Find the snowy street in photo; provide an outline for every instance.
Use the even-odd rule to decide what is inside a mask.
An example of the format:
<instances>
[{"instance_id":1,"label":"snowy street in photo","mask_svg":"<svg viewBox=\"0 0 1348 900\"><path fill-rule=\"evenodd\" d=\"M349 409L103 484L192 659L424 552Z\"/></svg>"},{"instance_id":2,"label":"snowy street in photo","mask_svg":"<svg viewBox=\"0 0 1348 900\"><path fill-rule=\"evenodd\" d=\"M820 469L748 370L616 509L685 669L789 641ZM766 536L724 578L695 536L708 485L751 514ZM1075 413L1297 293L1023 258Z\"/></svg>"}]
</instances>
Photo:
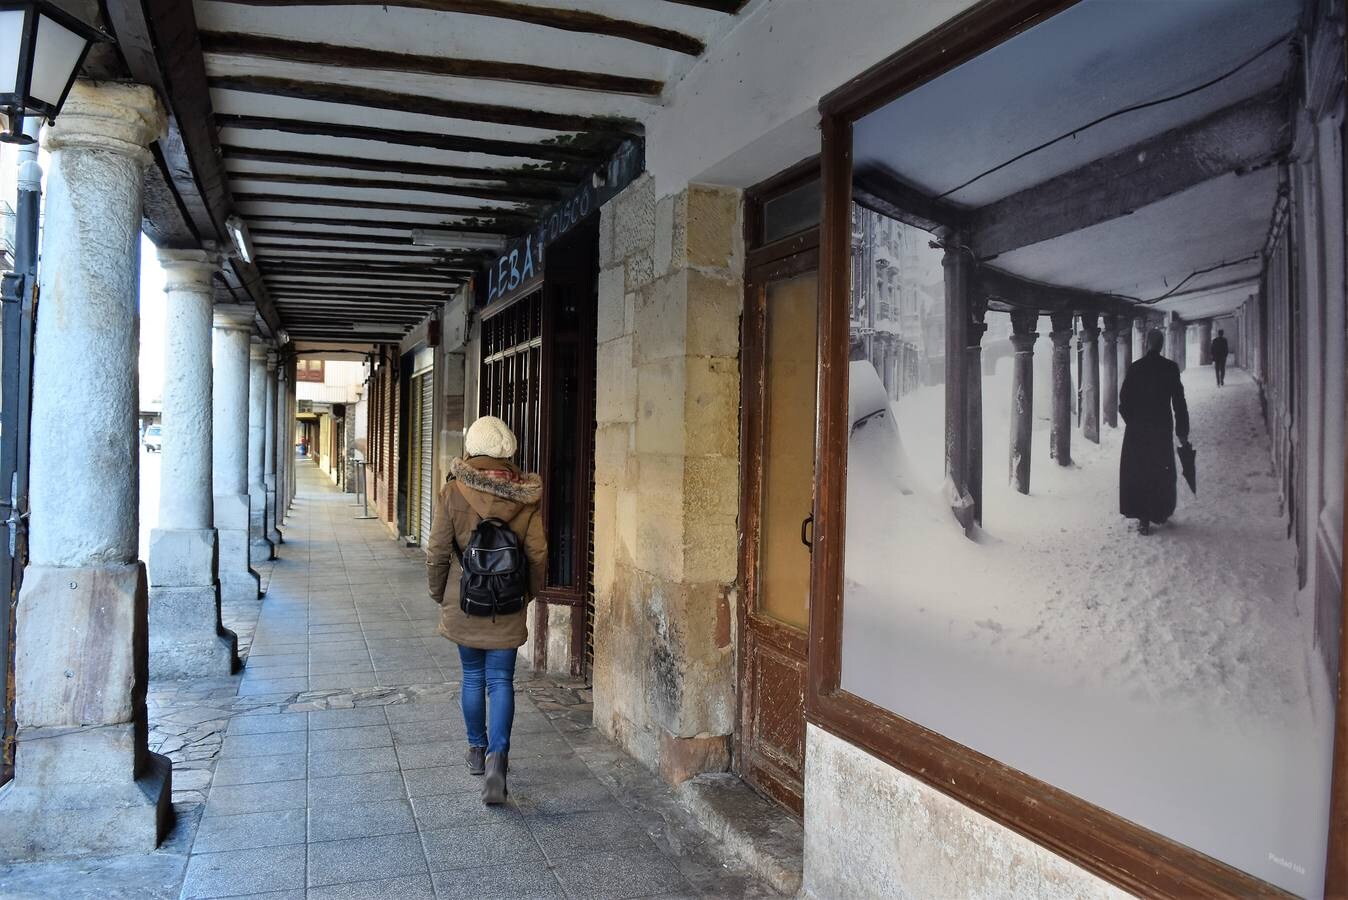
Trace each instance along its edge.
<instances>
[{"instance_id":1,"label":"snowy street in photo","mask_svg":"<svg viewBox=\"0 0 1348 900\"><path fill-rule=\"evenodd\" d=\"M1258 876L1303 893L1321 881L1333 707L1326 674L1314 644L1310 596L1298 597L1295 552L1287 527L1255 384L1242 369L1232 368L1219 391L1211 367L1190 366L1183 375L1198 456L1198 496L1181 483L1177 512L1148 537L1118 514L1118 466L1123 430L1102 425L1101 445L1088 444L1074 428L1070 468L1049 459L1048 405L1037 398L1030 495L1010 488L1006 459L1010 428L1010 359L984 378L984 511L982 528L971 541L953 519L943 482L944 386L920 387L893 405L897 423L868 424L853 435L849 457L843 687L916 722L1220 859L1267 859ZM1236 836L1220 826L1228 815L1256 824Z\"/></svg>"}]
</instances>

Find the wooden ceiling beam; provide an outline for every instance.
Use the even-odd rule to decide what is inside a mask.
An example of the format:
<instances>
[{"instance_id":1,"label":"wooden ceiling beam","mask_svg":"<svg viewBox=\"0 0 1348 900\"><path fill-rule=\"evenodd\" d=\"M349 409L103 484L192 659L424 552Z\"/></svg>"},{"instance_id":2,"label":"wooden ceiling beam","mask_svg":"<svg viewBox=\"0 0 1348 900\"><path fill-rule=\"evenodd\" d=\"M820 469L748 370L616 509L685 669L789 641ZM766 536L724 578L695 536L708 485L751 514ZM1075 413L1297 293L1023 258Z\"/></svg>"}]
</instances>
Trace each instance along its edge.
<instances>
[{"instance_id":1,"label":"wooden ceiling beam","mask_svg":"<svg viewBox=\"0 0 1348 900\"><path fill-rule=\"evenodd\" d=\"M262 268L265 275L274 275L292 278L297 277L339 277L376 280L381 279L391 279L396 281L417 280L435 281L440 280L463 281L464 271L404 268L393 270L358 266L345 268L296 266L292 264L275 265L267 262Z\"/></svg>"},{"instance_id":2,"label":"wooden ceiling beam","mask_svg":"<svg viewBox=\"0 0 1348 900\"><path fill-rule=\"evenodd\" d=\"M355 286L362 285L369 288L398 288L417 291L452 291L465 281L462 275L443 280L424 276L404 275L395 276L357 273L341 273L321 274L289 272L283 275L266 276L269 284L276 288L282 285L318 288L333 286Z\"/></svg>"},{"instance_id":3,"label":"wooden ceiling beam","mask_svg":"<svg viewBox=\"0 0 1348 900\"><path fill-rule=\"evenodd\" d=\"M441 263L432 261L422 264L416 264L393 261L352 261L347 258L314 258L295 257L278 259L266 258L261 260L263 271L273 267L284 268L288 270L333 272L348 271L403 273L428 272L439 274L456 274L471 273L476 270L471 260L457 266L452 262Z\"/></svg>"},{"instance_id":4,"label":"wooden ceiling beam","mask_svg":"<svg viewBox=\"0 0 1348 900\"><path fill-rule=\"evenodd\" d=\"M420 261L435 264L447 257L447 251L442 249L407 246L403 247L390 247L364 248L335 245L320 245L288 243L283 241L271 243L264 236L263 240L254 240L259 257L266 258L270 252L285 253L307 253L338 254L338 256L311 257L311 259L344 259L351 262L367 262L362 260L351 260L348 255L355 254L367 254L394 257L394 259L376 260L369 260L370 263L403 261L409 263Z\"/></svg>"},{"instance_id":5,"label":"wooden ceiling beam","mask_svg":"<svg viewBox=\"0 0 1348 900\"><path fill-rule=\"evenodd\" d=\"M448 216L480 217L485 213L495 220L515 222L516 226L528 223L531 219L527 215L489 209L406 203L361 198L262 193L235 193L235 200L240 203L277 203L281 204L349 208L365 210L374 209Z\"/></svg>"},{"instance_id":6,"label":"wooden ceiling beam","mask_svg":"<svg viewBox=\"0 0 1348 900\"><path fill-rule=\"evenodd\" d=\"M373 6L380 7L394 7L499 18L575 33L586 33L632 41L696 57L705 52L705 44L698 38L667 28L607 16L589 11L540 6L501 0L224 0L232 4L265 7Z\"/></svg>"},{"instance_id":7,"label":"wooden ceiling beam","mask_svg":"<svg viewBox=\"0 0 1348 900\"><path fill-rule=\"evenodd\" d=\"M203 32L201 36L204 52L222 55L251 57L338 67L490 80L571 88L581 90L659 98L665 85L659 80L490 60L469 60L377 50L361 47L292 40L270 36L214 32Z\"/></svg>"},{"instance_id":8,"label":"wooden ceiling beam","mask_svg":"<svg viewBox=\"0 0 1348 900\"><path fill-rule=\"evenodd\" d=\"M434 303L443 303L452 299L452 290L437 291L433 289L399 290L383 287L375 288L357 285L331 285L327 286L303 285L295 285L269 280L269 284L274 284L279 295L302 297L349 296L348 291L359 292L357 296L372 300L380 300Z\"/></svg>"},{"instance_id":9,"label":"wooden ceiling beam","mask_svg":"<svg viewBox=\"0 0 1348 900\"><path fill-rule=\"evenodd\" d=\"M215 117L217 127L250 130L268 130L294 134L366 140L393 145L426 147L451 152L472 153L511 158L537 159L555 162L591 165L599 163L605 155L602 151L579 149L563 144L531 143L448 134L273 117L230 114L220 114Z\"/></svg>"},{"instance_id":10,"label":"wooden ceiling beam","mask_svg":"<svg viewBox=\"0 0 1348 900\"><path fill-rule=\"evenodd\" d=\"M566 132L601 133L623 137L640 135L642 130L638 124L630 120L607 117L579 115L516 107L448 100L420 95L398 93L331 82L318 82L276 77L244 75L210 77L210 88L369 108L383 109L442 118Z\"/></svg>"},{"instance_id":11,"label":"wooden ceiling beam","mask_svg":"<svg viewBox=\"0 0 1348 900\"><path fill-rule=\"evenodd\" d=\"M363 219L255 213L243 215L250 222L276 222L315 225L410 231L426 229L433 230L447 230L488 235L504 235L510 232L510 226L482 224L461 224L450 222L418 222L391 220L384 220L372 218Z\"/></svg>"},{"instance_id":12,"label":"wooden ceiling beam","mask_svg":"<svg viewBox=\"0 0 1348 900\"><path fill-rule=\"evenodd\" d=\"M249 227L250 235L254 237L270 237L301 238L346 243L389 244L412 247L411 236L371 235L361 235L348 233Z\"/></svg>"},{"instance_id":13,"label":"wooden ceiling beam","mask_svg":"<svg viewBox=\"0 0 1348 900\"><path fill-rule=\"evenodd\" d=\"M694 7L730 15L737 14L748 0L664 0L668 2Z\"/></svg>"},{"instance_id":14,"label":"wooden ceiling beam","mask_svg":"<svg viewBox=\"0 0 1348 900\"><path fill-rule=\"evenodd\" d=\"M288 173L274 173L237 172L232 174L235 181L250 181L274 183L427 193L511 202L539 206L541 201L559 199L562 191L514 185L496 187L410 182L395 179L367 179L338 176L322 176Z\"/></svg>"},{"instance_id":15,"label":"wooden ceiling beam","mask_svg":"<svg viewBox=\"0 0 1348 900\"><path fill-rule=\"evenodd\" d=\"M401 160L316 153L222 144L222 151L226 159L246 160L318 167L419 175L438 177L553 185L567 188L572 187L580 176L577 172L525 169L487 168L421 163Z\"/></svg>"}]
</instances>

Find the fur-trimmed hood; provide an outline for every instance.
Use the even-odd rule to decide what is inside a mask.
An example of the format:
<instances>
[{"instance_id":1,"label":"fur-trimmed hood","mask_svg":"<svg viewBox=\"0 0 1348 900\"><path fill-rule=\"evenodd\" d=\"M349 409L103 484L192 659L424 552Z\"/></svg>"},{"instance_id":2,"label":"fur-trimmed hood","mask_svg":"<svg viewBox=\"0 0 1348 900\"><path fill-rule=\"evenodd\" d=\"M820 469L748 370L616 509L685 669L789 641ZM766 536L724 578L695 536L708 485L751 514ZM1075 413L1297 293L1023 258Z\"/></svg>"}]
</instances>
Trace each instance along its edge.
<instances>
[{"instance_id":1,"label":"fur-trimmed hood","mask_svg":"<svg viewBox=\"0 0 1348 900\"><path fill-rule=\"evenodd\" d=\"M453 458L450 464L451 474L462 486L484 494L524 506L535 505L541 501L543 485L539 475L533 473L523 474L512 462L488 457ZM517 477L513 480L507 480L487 474L489 470L508 470Z\"/></svg>"}]
</instances>

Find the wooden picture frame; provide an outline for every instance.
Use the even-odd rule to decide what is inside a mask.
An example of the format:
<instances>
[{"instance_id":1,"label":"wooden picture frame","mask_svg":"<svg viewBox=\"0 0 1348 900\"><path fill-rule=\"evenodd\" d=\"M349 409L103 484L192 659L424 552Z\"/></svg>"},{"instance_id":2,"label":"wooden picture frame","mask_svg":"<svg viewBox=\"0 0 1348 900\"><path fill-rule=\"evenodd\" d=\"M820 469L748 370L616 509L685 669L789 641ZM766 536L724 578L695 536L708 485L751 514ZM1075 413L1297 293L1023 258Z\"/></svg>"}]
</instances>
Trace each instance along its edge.
<instances>
[{"instance_id":1,"label":"wooden picture frame","mask_svg":"<svg viewBox=\"0 0 1348 900\"><path fill-rule=\"evenodd\" d=\"M819 412L816 451L815 531L806 700L806 721L845 740L1122 889L1144 896L1285 896L1279 888L1002 763L841 689L844 536L849 425L848 391L850 205L852 201L852 123L886 103L1074 5L1075 0L985 0L824 98L821 104L823 215L820 230ZM1327 896L1348 896L1348 665L1340 665L1331 800L1332 804L1325 889ZM1341 633L1342 659L1348 659L1348 639Z\"/></svg>"}]
</instances>

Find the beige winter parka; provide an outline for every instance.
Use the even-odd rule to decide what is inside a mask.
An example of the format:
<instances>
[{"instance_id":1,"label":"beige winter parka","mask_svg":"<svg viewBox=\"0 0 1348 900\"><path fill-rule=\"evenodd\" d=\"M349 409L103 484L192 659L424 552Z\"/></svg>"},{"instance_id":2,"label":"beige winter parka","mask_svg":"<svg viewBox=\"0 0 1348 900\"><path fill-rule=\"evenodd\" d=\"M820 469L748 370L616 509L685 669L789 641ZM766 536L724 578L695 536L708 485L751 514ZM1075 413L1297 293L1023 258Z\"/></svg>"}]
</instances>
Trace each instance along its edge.
<instances>
[{"instance_id":1,"label":"beige winter parka","mask_svg":"<svg viewBox=\"0 0 1348 900\"><path fill-rule=\"evenodd\" d=\"M528 561L531 600L545 580L547 552L545 528L539 506L542 496L542 483L538 474L524 474L511 462L490 457L455 458L450 465L452 478L441 491L427 549L429 588L431 599L442 606L438 633L456 643L476 649L510 649L524 645L528 635L526 621L528 606L516 613L494 617L467 615L459 606L459 563L455 555L453 540L456 536L460 548L466 547L479 521L492 517L504 520L519 538Z\"/></svg>"}]
</instances>

